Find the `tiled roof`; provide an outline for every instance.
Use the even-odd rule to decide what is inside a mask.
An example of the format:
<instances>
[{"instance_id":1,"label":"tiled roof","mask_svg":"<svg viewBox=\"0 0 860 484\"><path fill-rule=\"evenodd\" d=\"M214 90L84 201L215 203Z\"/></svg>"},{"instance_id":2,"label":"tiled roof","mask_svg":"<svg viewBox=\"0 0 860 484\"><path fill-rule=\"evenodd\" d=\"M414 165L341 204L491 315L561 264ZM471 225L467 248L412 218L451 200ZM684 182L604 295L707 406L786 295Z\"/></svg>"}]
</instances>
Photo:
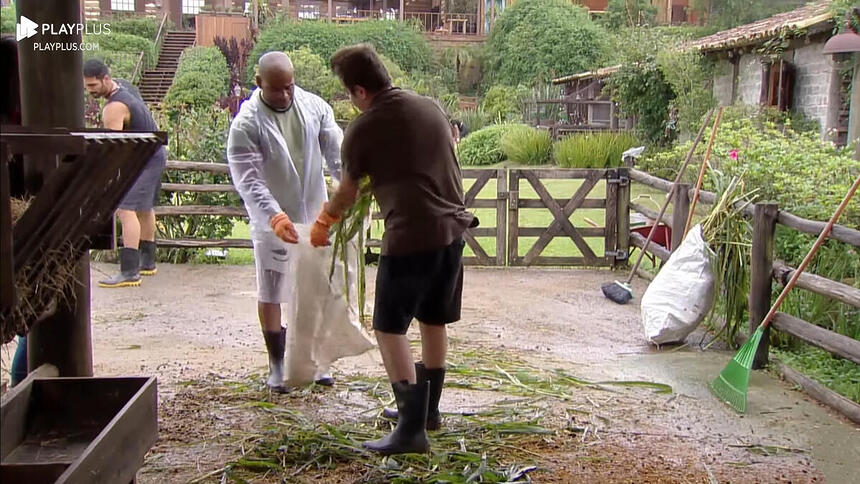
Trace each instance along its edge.
<instances>
[{"instance_id":1,"label":"tiled roof","mask_svg":"<svg viewBox=\"0 0 860 484\"><path fill-rule=\"evenodd\" d=\"M829 10L830 0L807 5L800 8L751 23L726 30L687 43L684 47L704 51L718 51L761 42L776 37L785 30L794 28L801 29L824 23L833 22L832 14Z\"/></svg>"}]
</instances>

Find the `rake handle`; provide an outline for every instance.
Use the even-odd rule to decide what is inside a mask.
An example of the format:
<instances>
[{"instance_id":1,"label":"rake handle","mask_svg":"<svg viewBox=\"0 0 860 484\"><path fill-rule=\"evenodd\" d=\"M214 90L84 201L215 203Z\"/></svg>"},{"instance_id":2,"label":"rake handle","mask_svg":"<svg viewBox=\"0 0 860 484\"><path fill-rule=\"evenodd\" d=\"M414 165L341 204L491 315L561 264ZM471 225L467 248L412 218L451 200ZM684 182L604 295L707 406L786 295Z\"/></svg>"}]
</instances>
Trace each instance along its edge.
<instances>
[{"instance_id":1,"label":"rake handle","mask_svg":"<svg viewBox=\"0 0 860 484\"><path fill-rule=\"evenodd\" d=\"M760 325L763 329L769 326L774 316L786 297L788 292L793 288L798 279L812 259L831 231L836 221L850 201L860 185L860 177L859 175L838 207L824 228L813 246L803 260L799 266L793 273L790 279L765 317Z\"/></svg>"},{"instance_id":2,"label":"rake handle","mask_svg":"<svg viewBox=\"0 0 860 484\"><path fill-rule=\"evenodd\" d=\"M710 122L714 112L712 107L708 112L705 121L702 125L673 183L673 185L664 202L655 222L652 226L644 245L638 256L637 260L632 269L630 274L624 283L629 285L634 277L642 261L647 248L654 236L665 212L672 199L671 195L676 191L678 185L693 157L696 148L703 137L705 131Z\"/></svg>"},{"instance_id":3,"label":"rake handle","mask_svg":"<svg viewBox=\"0 0 860 484\"><path fill-rule=\"evenodd\" d=\"M714 144L716 135L719 128L723 111L722 105L718 110L714 125L706 152L698 177L693 199L691 203L687 220L685 226L683 236L681 240L685 239L691 227L692 222L696 206L699 198L702 185L707 166L712 152L712 148Z\"/></svg>"}]
</instances>

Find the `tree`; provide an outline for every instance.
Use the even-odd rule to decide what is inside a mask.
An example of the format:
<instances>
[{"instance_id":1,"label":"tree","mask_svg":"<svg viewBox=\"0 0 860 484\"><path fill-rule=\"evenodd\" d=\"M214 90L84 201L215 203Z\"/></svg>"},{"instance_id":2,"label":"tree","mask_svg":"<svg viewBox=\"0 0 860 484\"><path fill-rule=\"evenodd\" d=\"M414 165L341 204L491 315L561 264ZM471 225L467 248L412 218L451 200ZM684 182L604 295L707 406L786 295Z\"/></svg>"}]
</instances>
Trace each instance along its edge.
<instances>
[{"instance_id":1,"label":"tree","mask_svg":"<svg viewBox=\"0 0 860 484\"><path fill-rule=\"evenodd\" d=\"M604 25L611 29L617 29L623 27L632 27L653 25L657 12L657 8L652 5L650 0L609 0L606 14L604 17Z\"/></svg>"},{"instance_id":2,"label":"tree","mask_svg":"<svg viewBox=\"0 0 860 484\"><path fill-rule=\"evenodd\" d=\"M520 84L531 85L543 83L551 78L599 67L606 58L608 35L605 30L593 22L585 10L564 0L521 0L505 10L494 26L488 39L484 70L487 74L485 85L500 84L515 86Z\"/></svg>"}]
</instances>

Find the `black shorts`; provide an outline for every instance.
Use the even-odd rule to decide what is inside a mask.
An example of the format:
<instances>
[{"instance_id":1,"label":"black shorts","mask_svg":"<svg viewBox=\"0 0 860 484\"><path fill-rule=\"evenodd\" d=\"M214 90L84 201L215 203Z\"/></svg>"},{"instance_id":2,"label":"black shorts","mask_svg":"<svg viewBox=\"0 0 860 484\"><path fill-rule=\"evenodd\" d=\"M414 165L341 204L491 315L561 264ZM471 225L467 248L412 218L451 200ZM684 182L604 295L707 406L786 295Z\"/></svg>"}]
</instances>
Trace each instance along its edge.
<instances>
[{"instance_id":1,"label":"black shorts","mask_svg":"<svg viewBox=\"0 0 860 484\"><path fill-rule=\"evenodd\" d=\"M463 278L462 251L465 245L463 239L457 239L450 245L441 249L402 256L381 256L378 264L373 322L374 329L383 333L405 334L413 318L430 325L443 325L455 322L460 319Z\"/></svg>"}]
</instances>

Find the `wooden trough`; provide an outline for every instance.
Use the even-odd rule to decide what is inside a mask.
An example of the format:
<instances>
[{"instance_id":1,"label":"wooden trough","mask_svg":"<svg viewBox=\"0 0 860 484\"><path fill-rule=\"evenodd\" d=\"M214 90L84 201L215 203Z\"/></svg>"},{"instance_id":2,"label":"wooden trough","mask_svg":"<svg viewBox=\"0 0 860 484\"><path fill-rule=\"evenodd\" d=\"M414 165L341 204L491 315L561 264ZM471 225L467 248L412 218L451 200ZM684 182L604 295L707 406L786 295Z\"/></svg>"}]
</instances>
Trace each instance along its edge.
<instances>
[{"instance_id":1,"label":"wooden trough","mask_svg":"<svg viewBox=\"0 0 860 484\"><path fill-rule=\"evenodd\" d=\"M133 481L146 453L157 439L157 398L155 377L103 378L56 378L30 377L10 391L3 402L0 417L0 483L128 483ZM52 373L49 368L40 373Z\"/></svg>"}]
</instances>

